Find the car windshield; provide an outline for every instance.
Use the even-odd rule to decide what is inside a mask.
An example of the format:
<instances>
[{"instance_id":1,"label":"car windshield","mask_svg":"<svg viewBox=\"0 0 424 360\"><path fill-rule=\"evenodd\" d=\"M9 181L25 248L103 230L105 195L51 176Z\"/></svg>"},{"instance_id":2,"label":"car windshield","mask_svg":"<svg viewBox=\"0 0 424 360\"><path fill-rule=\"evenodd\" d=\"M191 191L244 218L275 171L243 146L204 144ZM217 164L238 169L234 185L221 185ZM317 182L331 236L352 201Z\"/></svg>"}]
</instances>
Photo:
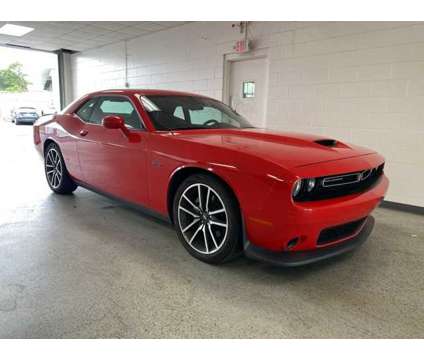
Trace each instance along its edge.
<instances>
[{"instance_id":1,"label":"car windshield","mask_svg":"<svg viewBox=\"0 0 424 360\"><path fill-rule=\"evenodd\" d=\"M141 96L140 99L149 115L154 125L157 130L175 130L196 129L229 128L252 128L253 126L239 114L226 105L218 101L212 99L194 96L160 95Z\"/></svg>"}]
</instances>

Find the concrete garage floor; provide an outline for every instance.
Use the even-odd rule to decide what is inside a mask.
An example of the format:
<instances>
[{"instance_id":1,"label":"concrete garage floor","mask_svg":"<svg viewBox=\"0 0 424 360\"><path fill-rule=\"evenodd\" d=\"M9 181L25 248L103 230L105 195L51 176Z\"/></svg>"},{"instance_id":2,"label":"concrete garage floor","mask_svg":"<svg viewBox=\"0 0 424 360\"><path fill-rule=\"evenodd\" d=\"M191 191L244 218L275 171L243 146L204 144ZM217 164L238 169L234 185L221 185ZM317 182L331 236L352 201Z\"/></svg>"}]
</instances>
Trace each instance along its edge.
<instances>
[{"instance_id":1,"label":"concrete garage floor","mask_svg":"<svg viewBox=\"0 0 424 360\"><path fill-rule=\"evenodd\" d=\"M0 122L0 129L0 338L105 337L179 338L184 337L230 338L347 337L424 337L424 218L420 216L384 209L375 210L376 228L368 242L356 252L324 263L296 269L280 269L242 258L228 265L215 267L204 264L190 257L179 243L170 227L99 195L80 189L68 197L53 195L45 182L42 165L32 145L32 128Z\"/></svg>"}]
</instances>

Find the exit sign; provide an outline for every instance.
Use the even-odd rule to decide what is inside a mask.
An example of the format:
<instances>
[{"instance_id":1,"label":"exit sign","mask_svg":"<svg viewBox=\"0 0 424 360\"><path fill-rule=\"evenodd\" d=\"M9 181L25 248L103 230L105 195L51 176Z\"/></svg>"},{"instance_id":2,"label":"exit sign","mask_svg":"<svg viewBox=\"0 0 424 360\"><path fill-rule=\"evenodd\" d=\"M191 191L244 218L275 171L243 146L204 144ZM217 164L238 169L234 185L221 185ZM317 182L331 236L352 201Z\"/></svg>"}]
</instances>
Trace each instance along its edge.
<instances>
[{"instance_id":1,"label":"exit sign","mask_svg":"<svg viewBox=\"0 0 424 360\"><path fill-rule=\"evenodd\" d=\"M249 51L250 49L250 41L246 39L241 40L237 41L234 47L234 50L238 53L245 53Z\"/></svg>"}]
</instances>

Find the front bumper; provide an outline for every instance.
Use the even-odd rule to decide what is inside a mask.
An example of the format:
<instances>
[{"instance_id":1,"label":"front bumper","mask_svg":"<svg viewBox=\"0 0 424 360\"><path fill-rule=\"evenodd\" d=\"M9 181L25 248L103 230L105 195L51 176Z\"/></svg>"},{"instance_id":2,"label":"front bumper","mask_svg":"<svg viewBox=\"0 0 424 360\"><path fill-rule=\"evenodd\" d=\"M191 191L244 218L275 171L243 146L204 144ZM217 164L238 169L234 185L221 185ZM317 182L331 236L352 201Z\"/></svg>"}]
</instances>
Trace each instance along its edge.
<instances>
[{"instance_id":1,"label":"front bumper","mask_svg":"<svg viewBox=\"0 0 424 360\"><path fill-rule=\"evenodd\" d=\"M349 252L353 250L365 242L371 233L373 229L375 221L372 216L368 216L360 232L356 235L342 242L337 243L333 245L322 248L317 248L313 250L299 251L284 251L276 252L259 247L251 243L246 238L244 242L244 252L247 257L274 265L288 267L300 266L316 262L337 256Z\"/></svg>"}]
</instances>

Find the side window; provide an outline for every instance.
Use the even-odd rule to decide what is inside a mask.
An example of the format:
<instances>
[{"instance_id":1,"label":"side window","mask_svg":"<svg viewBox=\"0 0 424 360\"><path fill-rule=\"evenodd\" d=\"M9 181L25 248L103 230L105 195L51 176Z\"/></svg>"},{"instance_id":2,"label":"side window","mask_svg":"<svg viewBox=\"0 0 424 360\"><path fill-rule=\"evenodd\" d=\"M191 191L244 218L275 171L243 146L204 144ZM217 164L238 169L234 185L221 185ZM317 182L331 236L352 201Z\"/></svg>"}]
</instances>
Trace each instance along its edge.
<instances>
[{"instance_id":1,"label":"side window","mask_svg":"<svg viewBox=\"0 0 424 360\"><path fill-rule=\"evenodd\" d=\"M237 127L241 127L239 123L233 119L217 108L205 106L203 109L197 110L189 110L191 124L198 125L203 125L210 120L214 120L219 123L225 123L230 124Z\"/></svg>"},{"instance_id":2,"label":"side window","mask_svg":"<svg viewBox=\"0 0 424 360\"><path fill-rule=\"evenodd\" d=\"M173 116L177 117L181 119L185 120L184 112L182 106L177 106L174 111Z\"/></svg>"},{"instance_id":3,"label":"side window","mask_svg":"<svg viewBox=\"0 0 424 360\"><path fill-rule=\"evenodd\" d=\"M137 113L131 102L127 99L122 97L102 97L97 104L97 105L92 114L91 119L92 122L100 124L102 120L105 116L111 115L115 115L123 117L126 125L129 128L137 129L141 129L141 122Z\"/></svg>"},{"instance_id":4,"label":"side window","mask_svg":"<svg viewBox=\"0 0 424 360\"><path fill-rule=\"evenodd\" d=\"M215 120L219 122L222 122L223 118L223 116L222 112L215 108L209 107L204 107L203 109L199 110L189 110L190 118L192 124L198 125L202 125L206 122L210 120Z\"/></svg>"},{"instance_id":5,"label":"side window","mask_svg":"<svg viewBox=\"0 0 424 360\"><path fill-rule=\"evenodd\" d=\"M76 113L81 119L87 122L90 122L90 118L93 111L94 106L97 100L96 98L88 100L86 103L84 103Z\"/></svg>"},{"instance_id":6,"label":"side window","mask_svg":"<svg viewBox=\"0 0 424 360\"><path fill-rule=\"evenodd\" d=\"M118 114L126 116L130 115L134 110L133 106L132 105L129 101L122 99L106 99L101 102L100 109L105 113L111 114L111 113L115 114L119 115Z\"/></svg>"}]
</instances>

